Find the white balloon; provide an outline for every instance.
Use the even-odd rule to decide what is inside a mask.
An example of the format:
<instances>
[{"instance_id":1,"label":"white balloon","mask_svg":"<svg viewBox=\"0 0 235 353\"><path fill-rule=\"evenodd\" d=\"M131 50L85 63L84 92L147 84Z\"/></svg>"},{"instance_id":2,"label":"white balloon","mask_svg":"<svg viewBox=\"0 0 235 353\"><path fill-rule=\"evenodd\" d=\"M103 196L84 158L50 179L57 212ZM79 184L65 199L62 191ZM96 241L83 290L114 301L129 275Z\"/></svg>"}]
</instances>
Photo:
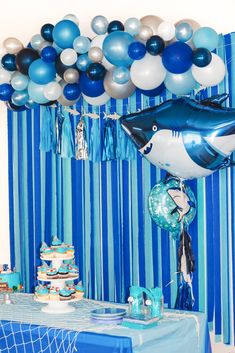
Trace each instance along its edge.
<instances>
[{"instance_id":1,"label":"white balloon","mask_svg":"<svg viewBox=\"0 0 235 353\"><path fill-rule=\"evenodd\" d=\"M77 24L78 26L79 22L79 21L76 15L72 14L68 14L64 16L63 19L72 21L73 22Z\"/></svg>"},{"instance_id":2,"label":"white balloon","mask_svg":"<svg viewBox=\"0 0 235 353\"><path fill-rule=\"evenodd\" d=\"M83 99L89 104L99 106L105 104L110 100L110 96L105 92L103 94L97 97L89 97L84 94L82 94Z\"/></svg>"},{"instance_id":3,"label":"white balloon","mask_svg":"<svg viewBox=\"0 0 235 353\"><path fill-rule=\"evenodd\" d=\"M67 66L70 66L76 63L77 59L77 54L75 50L70 48L66 48L68 49L65 49L61 52L60 57L62 63Z\"/></svg>"},{"instance_id":4,"label":"white balloon","mask_svg":"<svg viewBox=\"0 0 235 353\"><path fill-rule=\"evenodd\" d=\"M0 71L0 84L9 83L11 79L11 73L3 68L1 68Z\"/></svg>"},{"instance_id":5,"label":"white balloon","mask_svg":"<svg viewBox=\"0 0 235 353\"><path fill-rule=\"evenodd\" d=\"M225 65L222 59L217 55L213 53L212 54L212 59L209 65L208 65L204 67L197 67L197 66L193 64L192 67L192 74L195 80L202 85L206 87L209 87L217 85L223 80L226 72Z\"/></svg>"},{"instance_id":6,"label":"white balloon","mask_svg":"<svg viewBox=\"0 0 235 353\"><path fill-rule=\"evenodd\" d=\"M92 39L90 48L97 47L101 49L102 51L104 39L106 38L107 34L104 35L98 35ZM114 66L104 57L103 56L102 62L103 66L108 70Z\"/></svg>"},{"instance_id":7,"label":"white balloon","mask_svg":"<svg viewBox=\"0 0 235 353\"><path fill-rule=\"evenodd\" d=\"M131 67L130 71L131 79L135 86L141 89L145 90L149 90L153 89L157 87L164 81L166 74L166 70L163 65L161 57L159 55L155 56L151 55L147 53L143 59L134 61Z\"/></svg>"},{"instance_id":8,"label":"white balloon","mask_svg":"<svg viewBox=\"0 0 235 353\"><path fill-rule=\"evenodd\" d=\"M175 28L174 24L173 24L169 22L165 21L159 24L157 31L157 35L158 35L164 39L165 41L169 41L173 39L175 36Z\"/></svg>"},{"instance_id":9,"label":"white balloon","mask_svg":"<svg viewBox=\"0 0 235 353\"><path fill-rule=\"evenodd\" d=\"M43 92L45 97L49 100L56 100L60 97L62 93L62 89L59 83L55 82L51 82L46 85L45 86Z\"/></svg>"}]
</instances>

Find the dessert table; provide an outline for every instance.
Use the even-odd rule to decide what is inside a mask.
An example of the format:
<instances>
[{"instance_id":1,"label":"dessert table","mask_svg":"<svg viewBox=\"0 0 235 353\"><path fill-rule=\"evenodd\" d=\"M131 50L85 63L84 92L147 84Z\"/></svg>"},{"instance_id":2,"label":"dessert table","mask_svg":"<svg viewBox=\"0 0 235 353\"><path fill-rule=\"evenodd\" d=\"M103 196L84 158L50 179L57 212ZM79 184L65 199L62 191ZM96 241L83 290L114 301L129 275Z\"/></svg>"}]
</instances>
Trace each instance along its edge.
<instances>
[{"instance_id":1,"label":"dessert table","mask_svg":"<svg viewBox=\"0 0 235 353\"><path fill-rule=\"evenodd\" d=\"M207 321L204 313L186 312L171 310L165 311L163 319L159 321L158 326L148 329L132 329L119 325L109 324L97 324L91 321L90 316L90 312L95 309L107 307L123 308L128 306L120 304L114 304L105 302L101 302L85 299L73 304L76 309L74 312L60 315L46 314L41 311L42 304L34 302L32 294L12 294L13 305L1 304L3 298L0 294L0 353L73 353L77 352L86 353L153 353L157 352L172 353L188 352L193 353L211 353L211 349Z\"/></svg>"}]
</instances>

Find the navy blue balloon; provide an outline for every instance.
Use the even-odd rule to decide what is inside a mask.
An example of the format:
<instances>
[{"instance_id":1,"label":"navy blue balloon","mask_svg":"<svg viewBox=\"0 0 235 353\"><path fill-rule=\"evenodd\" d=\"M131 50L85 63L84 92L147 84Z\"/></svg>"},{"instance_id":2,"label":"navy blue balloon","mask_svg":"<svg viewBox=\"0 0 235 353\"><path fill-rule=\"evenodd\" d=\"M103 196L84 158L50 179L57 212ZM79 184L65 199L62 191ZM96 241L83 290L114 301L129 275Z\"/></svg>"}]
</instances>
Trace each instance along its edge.
<instances>
[{"instance_id":1,"label":"navy blue balloon","mask_svg":"<svg viewBox=\"0 0 235 353\"><path fill-rule=\"evenodd\" d=\"M151 90L145 90L139 89L140 92L145 95L149 97L154 97L159 95L165 90L165 86L164 81L161 85Z\"/></svg>"},{"instance_id":2,"label":"navy blue balloon","mask_svg":"<svg viewBox=\"0 0 235 353\"><path fill-rule=\"evenodd\" d=\"M55 61L57 57L57 52L55 48L51 46L48 46L44 48L43 49L41 52L41 57L43 61L50 63Z\"/></svg>"},{"instance_id":3,"label":"navy blue balloon","mask_svg":"<svg viewBox=\"0 0 235 353\"><path fill-rule=\"evenodd\" d=\"M64 73L67 69L71 68L75 68L76 70L76 64L72 65L73 66L68 66L63 64L60 59L60 55L59 57L58 55L55 61L55 66L57 74L62 78L63 78Z\"/></svg>"},{"instance_id":4,"label":"navy blue balloon","mask_svg":"<svg viewBox=\"0 0 235 353\"><path fill-rule=\"evenodd\" d=\"M121 21L115 20L113 21L111 21L108 26L107 32L110 33L116 31L124 31L124 26Z\"/></svg>"},{"instance_id":5,"label":"navy blue balloon","mask_svg":"<svg viewBox=\"0 0 235 353\"><path fill-rule=\"evenodd\" d=\"M41 29L41 35L46 41L53 42L53 33L54 25L48 23L44 25L43 25Z\"/></svg>"},{"instance_id":6,"label":"navy blue balloon","mask_svg":"<svg viewBox=\"0 0 235 353\"><path fill-rule=\"evenodd\" d=\"M24 106L26 105L20 106L15 105L12 101L8 101L7 100L6 105L9 110L20 112L24 111L28 109L28 107Z\"/></svg>"},{"instance_id":7,"label":"navy blue balloon","mask_svg":"<svg viewBox=\"0 0 235 353\"><path fill-rule=\"evenodd\" d=\"M146 44L146 48L149 54L153 55L157 55L161 53L164 50L165 44L164 40L159 36L157 35L153 35L147 40Z\"/></svg>"},{"instance_id":8,"label":"navy blue balloon","mask_svg":"<svg viewBox=\"0 0 235 353\"><path fill-rule=\"evenodd\" d=\"M128 48L128 55L129 55L131 59L135 60L139 60L143 58L145 56L146 52L146 48L144 44L140 42L136 41L132 43L131 43Z\"/></svg>"},{"instance_id":9,"label":"navy blue balloon","mask_svg":"<svg viewBox=\"0 0 235 353\"><path fill-rule=\"evenodd\" d=\"M103 80L99 80L97 81L89 79L87 75L83 72L80 76L79 82L81 90L81 92L90 97L97 97L103 94L105 90L104 89Z\"/></svg>"},{"instance_id":10,"label":"navy blue balloon","mask_svg":"<svg viewBox=\"0 0 235 353\"><path fill-rule=\"evenodd\" d=\"M174 42L168 46L163 50L162 59L163 64L164 66L169 72L177 74L187 72L185 71L189 70L192 65L193 57L193 52L191 48L186 44L182 42Z\"/></svg>"},{"instance_id":11,"label":"navy blue balloon","mask_svg":"<svg viewBox=\"0 0 235 353\"><path fill-rule=\"evenodd\" d=\"M16 56L13 54L7 54L2 57L1 63L4 68L9 71L15 71L16 69Z\"/></svg>"},{"instance_id":12,"label":"navy blue balloon","mask_svg":"<svg viewBox=\"0 0 235 353\"><path fill-rule=\"evenodd\" d=\"M98 63L93 63L91 64L90 64L86 72L87 76L92 80L96 80L95 81L103 79L105 75L106 71L105 67L102 64Z\"/></svg>"},{"instance_id":13,"label":"navy blue balloon","mask_svg":"<svg viewBox=\"0 0 235 353\"><path fill-rule=\"evenodd\" d=\"M212 55L210 51L208 49L204 48L197 48L193 53L193 64L199 67L204 67L208 65L211 61L212 59Z\"/></svg>"},{"instance_id":14,"label":"navy blue balloon","mask_svg":"<svg viewBox=\"0 0 235 353\"><path fill-rule=\"evenodd\" d=\"M13 87L9 84L5 83L6 84L1 84L0 87L0 100L3 101L9 101L14 91Z\"/></svg>"},{"instance_id":15,"label":"navy blue balloon","mask_svg":"<svg viewBox=\"0 0 235 353\"><path fill-rule=\"evenodd\" d=\"M75 83L71 84L68 84L64 86L63 95L64 93L65 98L72 101L78 99L81 93L81 92L79 84Z\"/></svg>"},{"instance_id":16,"label":"navy blue balloon","mask_svg":"<svg viewBox=\"0 0 235 353\"><path fill-rule=\"evenodd\" d=\"M32 62L40 58L40 57L37 51L33 49L29 48L23 48L16 56L16 66L18 70L19 71L25 75L28 75L29 66L30 66Z\"/></svg>"}]
</instances>

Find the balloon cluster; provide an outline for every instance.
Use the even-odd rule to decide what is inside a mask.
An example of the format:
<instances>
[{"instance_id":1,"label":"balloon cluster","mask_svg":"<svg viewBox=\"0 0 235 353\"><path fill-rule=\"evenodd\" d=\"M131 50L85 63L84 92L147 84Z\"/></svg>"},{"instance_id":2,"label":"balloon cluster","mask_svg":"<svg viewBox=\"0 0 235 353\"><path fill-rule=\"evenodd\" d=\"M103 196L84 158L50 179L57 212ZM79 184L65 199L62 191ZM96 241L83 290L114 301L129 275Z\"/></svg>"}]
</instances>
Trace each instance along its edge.
<instances>
[{"instance_id":1,"label":"balloon cluster","mask_svg":"<svg viewBox=\"0 0 235 353\"><path fill-rule=\"evenodd\" d=\"M48 105L58 102L66 107L75 104L81 95L89 103L93 105L103 105L111 98L122 99L130 97L137 88L146 96L157 96L166 88L174 94L183 95L188 94L200 84L205 87L217 85L225 76L225 64L219 56L212 52L218 45L218 34L210 27L201 27L193 20L182 20L174 25L152 15L146 16L141 19L129 18L124 24L117 20L109 22L104 16L97 16L91 21L91 26L96 35L93 39L81 35L76 16L71 14L66 16L55 25L44 23L39 34L34 35L26 48L17 38L8 38L3 43L6 53L1 59L0 80L0 100L5 101L9 108L20 111L29 108L34 108L37 104Z\"/></svg>"}]
</instances>

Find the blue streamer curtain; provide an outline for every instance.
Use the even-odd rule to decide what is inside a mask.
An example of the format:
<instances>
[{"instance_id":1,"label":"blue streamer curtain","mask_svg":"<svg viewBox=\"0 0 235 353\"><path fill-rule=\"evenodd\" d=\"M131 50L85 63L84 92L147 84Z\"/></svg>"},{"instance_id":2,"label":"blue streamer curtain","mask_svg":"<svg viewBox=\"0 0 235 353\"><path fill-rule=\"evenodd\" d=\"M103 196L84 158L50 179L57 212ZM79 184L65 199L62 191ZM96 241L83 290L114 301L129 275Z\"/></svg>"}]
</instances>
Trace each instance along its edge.
<instances>
[{"instance_id":1,"label":"blue streamer curtain","mask_svg":"<svg viewBox=\"0 0 235 353\"><path fill-rule=\"evenodd\" d=\"M147 201L150 190L156 182L164 177L165 172L156 168L130 148L128 157L123 150L127 146L124 140L119 141L115 152L117 158L111 161L93 162L101 159L104 152L104 119L94 120L86 118L91 161L77 161L73 159L64 159L52 152L46 153L39 149L44 108L30 112L14 113L8 110L9 152L10 225L11 247L11 262L22 274L26 291L32 291L36 283L36 268L40 264L39 248L42 241L50 243L52 235L58 235L62 240L75 245L76 253L87 297L102 300L125 302L130 284L148 287L159 286L163 287L164 299L169 307L174 307L177 289L177 244L167 233L156 226L149 217ZM234 239L235 229L235 169L222 170L205 179L189 181L198 201L198 210L197 217L189 229L192 239L196 262L193 284L196 303L195 310L205 311L217 336L222 336L223 342L234 344L235 264L235 243ZM208 90L207 95L230 92L229 106L235 106L235 34L230 34L221 39L218 51L227 64L228 76L218 87ZM159 98L148 98L137 94L124 101L112 101L112 106L103 106L100 111L86 104L82 107L86 111L100 113L113 111L123 115L128 109L135 111L146 106L155 104L172 97L167 94ZM75 117L71 122L73 130L76 125ZM55 119L55 110L52 110L52 119ZM116 130L118 137L119 131L117 125Z\"/></svg>"}]
</instances>

